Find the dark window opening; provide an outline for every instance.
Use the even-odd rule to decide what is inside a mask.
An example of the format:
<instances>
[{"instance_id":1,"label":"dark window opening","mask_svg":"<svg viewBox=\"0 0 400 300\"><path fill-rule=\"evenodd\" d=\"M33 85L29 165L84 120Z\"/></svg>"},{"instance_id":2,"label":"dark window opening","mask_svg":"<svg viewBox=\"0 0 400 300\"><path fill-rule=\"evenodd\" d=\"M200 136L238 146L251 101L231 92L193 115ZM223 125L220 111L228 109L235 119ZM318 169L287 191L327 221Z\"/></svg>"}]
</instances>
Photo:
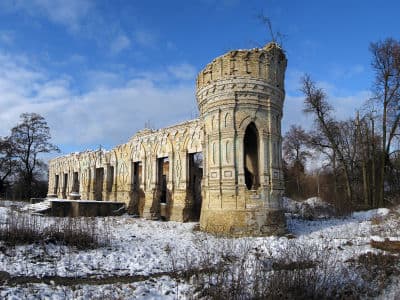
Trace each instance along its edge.
<instances>
[{"instance_id":1,"label":"dark window opening","mask_svg":"<svg viewBox=\"0 0 400 300\"><path fill-rule=\"evenodd\" d=\"M68 174L66 172L64 175L63 189L62 194L63 198L66 198L67 197L66 193L67 195L68 178Z\"/></svg>"},{"instance_id":2,"label":"dark window opening","mask_svg":"<svg viewBox=\"0 0 400 300\"><path fill-rule=\"evenodd\" d=\"M58 194L59 182L59 175L55 175L55 179L54 194L56 195Z\"/></svg>"},{"instance_id":3,"label":"dark window opening","mask_svg":"<svg viewBox=\"0 0 400 300\"><path fill-rule=\"evenodd\" d=\"M158 161L158 183L160 195L160 203L167 203L168 197L168 192L167 187L169 168L169 162L168 157L163 157L165 158L159 158Z\"/></svg>"},{"instance_id":4,"label":"dark window opening","mask_svg":"<svg viewBox=\"0 0 400 300\"><path fill-rule=\"evenodd\" d=\"M107 179L107 192L112 192L112 188L114 183L114 166L109 166L108 169L107 176L108 174Z\"/></svg>"},{"instance_id":5,"label":"dark window opening","mask_svg":"<svg viewBox=\"0 0 400 300\"><path fill-rule=\"evenodd\" d=\"M79 193L80 185L78 172L74 172L73 175L73 185L72 192Z\"/></svg>"},{"instance_id":6,"label":"dark window opening","mask_svg":"<svg viewBox=\"0 0 400 300\"><path fill-rule=\"evenodd\" d=\"M203 174L203 155L201 151L197 153L193 153L189 154L189 189L192 195L193 203L192 209L192 213L191 217L193 221L198 221L200 218L202 199L201 183Z\"/></svg>"},{"instance_id":7,"label":"dark window opening","mask_svg":"<svg viewBox=\"0 0 400 300\"><path fill-rule=\"evenodd\" d=\"M246 186L248 190L257 189L259 185L259 172L258 167L259 169L258 156L259 156L258 151L259 144L258 139L258 132L256 127L254 123L250 123L247 128L245 132L244 141L244 160L245 182Z\"/></svg>"},{"instance_id":8,"label":"dark window opening","mask_svg":"<svg viewBox=\"0 0 400 300\"><path fill-rule=\"evenodd\" d=\"M140 162L134 162L133 169L133 181L132 179L133 185L133 190L138 190L140 187L141 182L142 178L142 163Z\"/></svg>"},{"instance_id":9,"label":"dark window opening","mask_svg":"<svg viewBox=\"0 0 400 300\"><path fill-rule=\"evenodd\" d=\"M94 194L95 198L94 200L102 201L103 199L103 190L104 172L104 168L96 168L95 179L95 187Z\"/></svg>"},{"instance_id":10,"label":"dark window opening","mask_svg":"<svg viewBox=\"0 0 400 300\"><path fill-rule=\"evenodd\" d=\"M162 175L161 184L161 190L160 203L167 203L167 177L166 175Z\"/></svg>"}]
</instances>

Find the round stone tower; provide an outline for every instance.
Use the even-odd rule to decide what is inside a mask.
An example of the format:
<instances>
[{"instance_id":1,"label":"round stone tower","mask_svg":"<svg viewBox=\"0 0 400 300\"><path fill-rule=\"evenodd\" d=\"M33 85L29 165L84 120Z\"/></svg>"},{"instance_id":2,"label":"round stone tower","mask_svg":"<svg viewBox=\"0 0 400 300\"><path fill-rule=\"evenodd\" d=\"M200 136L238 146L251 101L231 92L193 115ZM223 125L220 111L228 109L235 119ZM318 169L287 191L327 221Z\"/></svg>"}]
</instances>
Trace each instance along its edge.
<instances>
[{"instance_id":1,"label":"round stone tower","mask_svg":"<svg viewBox=\"0 0 400 300\"><path fill-rule=\"evenodd\" d=\"M231 51L213 60L198 74L196 95L200 112L200 117L204 123L203 168L203 198L200 223L201 229L208 232L237 236L251 235L256 236L279 234L285 232L285 221L281 203L284 186L283 181L281 149L281 123L284 98L284 78L287 62L284 52L277 43L270 43L261 49L241 50Z\"/></svg>"}]
</instances>

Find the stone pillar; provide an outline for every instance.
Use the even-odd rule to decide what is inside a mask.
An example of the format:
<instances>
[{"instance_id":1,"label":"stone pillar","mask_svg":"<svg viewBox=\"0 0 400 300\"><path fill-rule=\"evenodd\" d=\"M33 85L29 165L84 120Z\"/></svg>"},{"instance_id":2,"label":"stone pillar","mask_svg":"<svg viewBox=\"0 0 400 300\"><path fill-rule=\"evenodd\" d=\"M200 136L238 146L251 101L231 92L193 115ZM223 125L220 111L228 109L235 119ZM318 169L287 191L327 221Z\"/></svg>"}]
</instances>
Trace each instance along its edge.
<instances>
[{"instance_id":1,"label":"stone pillar","mask_svg":"<svg viewBox=\"0 0 400 300\"><path fill-rule=\"evenodd\" d=\"M169 206L170 217L169 219L173 221L179 221L181 222L188 221L190 217L191 201L190 197L187 190L188 188L188 157L187 152L181 150L172 155L173 159L169 161L174 163L173 164L170 169L170 173L173 177L169 184L171 185L173 191ZM171 171L172 168L175 171Z\"/></svg>"},{"instance_id":2,"label":"stone pillar","mask_svg":"<svg viewBox=\"0 0 400 300\"><path fill-rule=\"evenodd\" d=\"M89 183L89 191L88 195L89 200L96 200L95 198L96 180L96 166L91 166L89 170L90 170Z\"/></svg>"},{"instance_id":3,"label":"stone pillar","mask_svg":"<svg viewBox=\"0 0 400 300\"><path fill-rule=\"evenodd\" d=\"M113 170L113 181L110 196L110 201L116 201L117 199L118 191L117 174L119 165L119 161L115 163Z\"/></svg>"},{"instance_id":4,"label":"stone pillar","mask_svg":"<svg viewBox=\"0 0 400 300\"><path fill-rule=\"evenodd\" d=\"M55 177L56 176L55 172L55 168L54 166L50 164L49 169L49 173L48 188L47 197L52 198L53 198L57 197L57 193L55 185L56 184Z\"/></svg>"},{"instance_id":5,"label":"stone pillar","mask_svg":"<svg viewBox=\"0 0 400 300\"><path fill-rule=\"evenodd\" d=\"M243 144L244 138L244 132L238 132L236 138L236 149L235 154L237 158L237 163L235 167L235 171L236 170L238 175L237 182L237 192L239 200L238 208L245 209L246 209L247 205L247 200L246 193L247 191L245 183L244 160L244 154L243 156L244 150L244 142Z\"/></svg>"},{"instance_id":6,"label":"stone pillar","mask_svg":"<svg viewBox=\"0 0 400 300\"><path fill-rule=\"evenodd\" d=\"M125 161L120 161L119 164L117 181L118 183L118 196L115 200L120 202L124 202L127 206L129 205L131 189L131 163L130 159Z\"/></svg>"},{"instance_id":7,"label":"stone pillar","mask_svg":"<svg viewBox=\"0 0 400 300\"><path fill-rule=\"evenodd\" d=\"M157 160L156 156L149 156L146 160L144 167L146 170L145 174L146 178L145 193L145 200L143 212L143 217L147 219L158 219L159 217L160 209L159 202L157 198L156 178L157 174Z\"/></svg>"},{"instance_id":8,"label":"stone pillar","mask_svg":"<svg viewBox=\"0 0 400 300\"><path fill-rule=\"evenodd\" d=\"M81 195L81 199L89 199L90 197L89 193L90 189L90 169L88 168L83 168L81 172L81 174L82 172L80 181L81 183L81 192L80 190Z\"/></svg>"},{"instance_id":9,"label":"stone pillar","mask_svg":"<svg viewBox=\"0 0 400 300\"><path fill-rule=\"evenodd\" d=\"M110 194L108 190L108 183L109 179L110 165L111 164L107 163L104 166L104 176L102 192L103 201L110 201Z\"/></svg>"}]
</instances>

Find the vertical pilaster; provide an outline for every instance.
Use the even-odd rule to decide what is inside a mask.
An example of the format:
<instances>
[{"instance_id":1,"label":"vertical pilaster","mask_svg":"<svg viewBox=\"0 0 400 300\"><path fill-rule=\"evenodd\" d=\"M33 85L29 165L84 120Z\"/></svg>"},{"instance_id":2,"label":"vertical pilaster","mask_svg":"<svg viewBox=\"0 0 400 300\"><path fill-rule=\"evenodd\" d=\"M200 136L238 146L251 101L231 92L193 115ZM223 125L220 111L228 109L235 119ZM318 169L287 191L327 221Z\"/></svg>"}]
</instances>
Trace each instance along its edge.
<instances>
[{"instance_id":1,"label":"vertical pilaster","mask_svg":"<svg viewBox=\"0 0 400 300\"><path fill-rule=\"evenodd\" d=\"M89 186L89 200L97 200L95 199L96 185L96 166L92 166L91 168L90 166Z\"/></svg>"},{"instance_id":2,"label":"vertical pilaster","mask_svg":"<svg viewBox=\"0 0 400 300\"><path fill-rule=\"evenodd\" d=\"M143 212L143 216L147 219L158 219L160 210L159 203L157 196L156 180L157 174L157 160L156 156L152 155L147 157L145 165L146 171L146 185L145 200Z\"/></svg>"}]
</instances>

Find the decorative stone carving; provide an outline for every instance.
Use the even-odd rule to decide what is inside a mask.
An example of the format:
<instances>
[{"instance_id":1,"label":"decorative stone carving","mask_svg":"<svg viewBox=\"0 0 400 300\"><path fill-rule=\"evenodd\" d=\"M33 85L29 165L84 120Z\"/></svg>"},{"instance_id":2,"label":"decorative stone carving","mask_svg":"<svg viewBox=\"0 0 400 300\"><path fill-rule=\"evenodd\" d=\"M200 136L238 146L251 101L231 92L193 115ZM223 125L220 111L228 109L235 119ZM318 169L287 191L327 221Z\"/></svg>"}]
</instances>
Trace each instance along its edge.
<instances>
[{"instance_id":1,"label":"decorative stone carving","mask_svg":"<svg viewBox=\"0 0 400 300\"><path fill-rule=\"evenodd\" d=\"M82 197L91 197L97 193L91 189L110 186L95 181L106 177L114 180L112 191L114 196L103 200L116 200L135 204L142 215L154 218L160 210L159 195L168 191L169 219L180 221L187 220L194 192L190 188L190 169L194 162L189 160L195 153L204 151L202 166L202 204L200 226L202 230L236 236L247 235L261 235L280 233L285 229L281 209L281 196L283 192L280 126L284 97L284 78L287 62L283 50L275 43L270 43L261 49L239 50L231 51L215 59L200 72L196 81L196 95L200 118L158 130L144 129L136 133L126 144L120 145L109 151L100 150L76 153L53 159L49 163L49 194L54 194L57 175L59 179L58 196L61 196L62 175L78 172L81 179ZM160 185L160 172L157 160L162 157L169 157L168 190L158 191ZM131 190L135 175L140 185ZM115 177L107 173L114 169Z\"/></svg>"}]
</instances>

